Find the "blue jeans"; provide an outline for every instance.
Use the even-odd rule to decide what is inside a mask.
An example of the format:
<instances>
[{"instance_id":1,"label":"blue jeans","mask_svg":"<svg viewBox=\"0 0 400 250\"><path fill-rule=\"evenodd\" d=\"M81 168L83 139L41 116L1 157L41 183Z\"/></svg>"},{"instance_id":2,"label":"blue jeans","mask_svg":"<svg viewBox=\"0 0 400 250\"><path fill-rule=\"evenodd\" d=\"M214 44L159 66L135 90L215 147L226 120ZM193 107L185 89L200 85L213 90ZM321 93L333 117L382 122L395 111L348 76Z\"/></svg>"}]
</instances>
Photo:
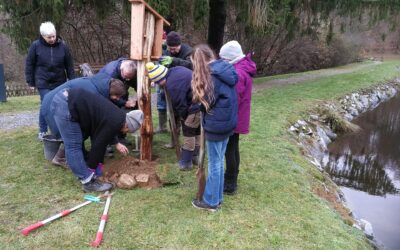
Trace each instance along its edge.
<instances>
[{"instance_id":1,"label":"blue jeans","mask_svg":"<svg viewBox=\"0 0 400 250\"><path fill-rule=\"evenodd\" d=\"M82 144L83 138L79 123L72 121L68 106L68 97L64 95L65 90L62 90L55 95L50 105L50 112L44 115L48 123L53 134L57 137L63 139L66 157L68 164L74 175L78 177L83 184L91 180L93 173L88 168L84 159Z\"/></svg>"},{"instance_id":2,"label":"blue jeans","mask_svg":"<svg viewBox=\"0 0 400 250\"><path fill-rule=\"evenodd\" d=\"M218 204L223 202L223 196L224 174L224 157L227 145L229 138L224 139L226 140L220 141L206 141L207 146L208 166L208 174L205 189L203 196L203 201L210 206L217 206Z\"/></svg>"},{"instance_id":3,"label":"blue jeans","mask_svg":"<svg viewBox=\"0 0 400 250\"><path fill-rule=\"evenodd\" d=\"M48 128L46 127L48 126L44 117L40 112L39 114L39 132L44 133L42 132L47 132ZM51 91L50 89L38 89L39 94L40 96L40 100L42 104L43 98L44 100L45 95Z\"/></svg>"},{"instance_id":4,"label":"blue jeans","mask_svg":"<svg viewBox=\"0 0 400 250\"><path fill-rule=\"evenodd\" d=\"M157 101L157 109L160 110L164 110L164 112L167 108L164 90L165 89L161 88L157 83L156 85Z\"/></svg>"}]
</instances>

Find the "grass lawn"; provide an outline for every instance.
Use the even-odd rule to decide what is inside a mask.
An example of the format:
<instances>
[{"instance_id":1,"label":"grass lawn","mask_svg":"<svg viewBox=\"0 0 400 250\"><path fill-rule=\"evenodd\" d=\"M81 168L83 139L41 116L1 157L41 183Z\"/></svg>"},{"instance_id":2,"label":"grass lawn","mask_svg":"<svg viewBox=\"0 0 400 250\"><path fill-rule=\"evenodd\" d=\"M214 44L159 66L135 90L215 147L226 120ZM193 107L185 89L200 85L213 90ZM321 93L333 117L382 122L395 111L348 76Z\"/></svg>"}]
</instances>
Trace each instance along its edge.
<instances>
[{"instance_id":1,"label":"grass lawn","mask_svg":"<svg viewBox=\"0 0 400 250\"><path fill-rule=\"evenodd\" d=\"M155 135L153 153L159 157L158 172L162 179L169 181L181 181L181 185L149 190L116 190L112 200L102 245L103 249L151 249L156 248L179 249L233 249L371 249L362 233L343 222L338 214L329 207L328 203L312 193L311 188L323 178L320 173L303 158L295 142L287 132L290 122L299 119L305 111L321 101L334 99L361 88L367 88L382 81L396 77L399 73L395 66L400 65L400 61L387 61L382 64L361 68L353 72L288 86L271 88L255 93L253 97L251 134L240 137L241 157L241 168L238 195L226 196L221 210L214 214L194 209L190 203L196 192L195 172L179 172L175 165L175 151L161 149L161 145L168 141L169 135ZM37 140L37 131L32 127L5 133L0 131L0 249L75 249L90 248L90 243L95 238L103 205L92 204L41 228L25 237L19 233L22 228L82 202L83 195L78 182L69 171L50 165L43 157L42 145ZM0 111L8 110L9 102L1 105ZM19 98L23 103L25 98Z\"/></svg>"}]
</instances>

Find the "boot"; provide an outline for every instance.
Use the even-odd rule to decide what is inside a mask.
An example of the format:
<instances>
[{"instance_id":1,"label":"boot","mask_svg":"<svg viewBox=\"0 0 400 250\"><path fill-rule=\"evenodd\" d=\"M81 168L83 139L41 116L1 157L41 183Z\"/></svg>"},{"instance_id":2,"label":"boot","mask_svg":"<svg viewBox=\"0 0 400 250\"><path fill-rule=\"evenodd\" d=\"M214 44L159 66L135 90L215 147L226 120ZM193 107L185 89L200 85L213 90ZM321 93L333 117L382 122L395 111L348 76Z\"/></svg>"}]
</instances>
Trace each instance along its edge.
<instances>
[{"instance_id":1,"label":"boot","mask_svg":"<svg viewBox=\"0 0 400 250\"><path fill-rule=\"evenodd\" d=\"M237 178L233 179L226 179L226 177L225 176L224 184L224 188L223 190L224 194L229 195L235 195L237 192Z\"/></svg>"},{"instance_id":2,"label":"boot","mask_svg":"<svg viewBox=\"0 0 400 250\"><path fill-rule=\"evenodd\" d=\"M61 144L56 154L52 160L52 164L64 167L64 168L68 168L67 162L65 156L65 151L64 146L65 145Z\"/></svg>"},{"instance_id":3,"label":"boot","mask_svg":"<svg viewBox=\"0 0 400 250\"><path fill-rule=\"evenodd\" d=\"M93 177L88 183L82 184L82 188L84 192L104 192L109 190L113 188L113 185L109 183L99 181L97 178Z\"/></svg>"},{"instance_id":4,"label":"boot","mask_svg":"<svg viewBox=\"0 0 400 250\"><path fill-rule=\"evenodd\" d=\"M159 124L158 128L154 131L155 134L162 133L166 133L167 131L167 114L166 110L158 110L158 120Z\"/></svg>"},{"instance_id":5,"label":"boot","mask_svg":"<svg viewBox=\"0 0 400 250\"><path fill-rule=\"evenodd\" d=\"M200 146L195 146L195 148L193 154L192 161L193 165L198 165L199 163L199 154Z\"/></svg>"},{"instance_id":6,"label":"boot","mask_svg":"<svg viewBox=\"0 0 400 250\"><path fill-rule=\"evenodd\" d=\"M179 169L182 171L188 171L192 169L192 162L193 152L195 151L184 150L186 149L181 149L181 155L180 159L178 163Z\"/></svg>"}]
</instances>

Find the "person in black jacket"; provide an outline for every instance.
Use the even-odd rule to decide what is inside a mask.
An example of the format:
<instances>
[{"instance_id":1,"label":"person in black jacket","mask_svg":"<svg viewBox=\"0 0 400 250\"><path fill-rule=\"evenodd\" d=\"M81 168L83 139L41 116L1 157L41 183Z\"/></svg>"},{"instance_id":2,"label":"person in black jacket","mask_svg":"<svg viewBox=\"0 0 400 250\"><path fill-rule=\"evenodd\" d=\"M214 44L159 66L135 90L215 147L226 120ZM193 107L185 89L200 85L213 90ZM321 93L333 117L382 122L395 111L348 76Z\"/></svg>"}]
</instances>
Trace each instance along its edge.
<instances>
[{"instance_id":1,"label":"person in black jacket","mask_svg":"<svg viewBox=\"0 0 400 250\"><path fill-rule=\"evenodd\" d=\"M25 73L27 84L32 88L37 88L40 95L41 103L45 95L51 90L66 82L66 80L75 78L73 60L68 47L64 41L60 37L56 35L56 31L54 25L50 22L45 22L40 25L40 35L39 39L34 41L30 46L26 60ZM45 119L39 114L39 139L42 140L47 131L47 125Z\"/></svg>"},{"instance_id":2,"label":"person in black jacket","mask_svg":"<svg viewBox=\"0 0 400 250\"><path fill-rule=\"evenodd\" d=\"M135 110L126 114L114 104L105 98L81 88L65 89L60 89L54 96L51 101L46 101L51 95L45 96L44 103L49 106L45 108L43 114L50 127L52 133L55 137L63 140L67 162L74 175L77 176L82 184L82 189L86 192L91 192L95 191L102 192L112 189L112 185L108 183L103 183L98 180L93 172L99 164L104 162L104 155L107 144L115 144L117 135L120 131L125 133L130 132L134 132L139 129L143 121L143 112L139 110ZM83 153L82 142L90 137L91 143L91 148L86 163ZM116 145L117 150L124 155L128 155L128 149L118 142Z\"/></svg>"}]
</instances>

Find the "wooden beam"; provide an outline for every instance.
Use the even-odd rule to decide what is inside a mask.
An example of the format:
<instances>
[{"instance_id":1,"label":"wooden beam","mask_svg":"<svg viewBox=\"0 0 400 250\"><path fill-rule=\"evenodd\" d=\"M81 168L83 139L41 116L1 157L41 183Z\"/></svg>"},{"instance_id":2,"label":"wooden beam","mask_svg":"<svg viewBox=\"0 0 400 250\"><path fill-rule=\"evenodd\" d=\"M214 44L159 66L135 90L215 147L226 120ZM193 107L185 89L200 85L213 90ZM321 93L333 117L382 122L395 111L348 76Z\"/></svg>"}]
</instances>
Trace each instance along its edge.
<instances>
[{"instance_id":1,"label":"wooden beam","mask_svg":"<svg viewBox=\"0 0 400 250\"><path fill-rule=\"evenodd\" d=\"M130 58L136 60L142 60L143 58L143 37L144 31L145 9L145 5L136 1L137 2L131 2L131 33Z\"/></svg>"},{"instance_id":2,"label":"wooden beam","mask_svg":"<svg viewBox=\"0 0 400 250\"><path fill-rule=\"evenodd\" d=\"M145 5L146 9L148 9L156 18L157 19L161 19L166 25L170 26L170 23L165 19L156 11L143 0L129 0L132 4L135 3L140 3Z\"/></svg>"}]
</instances>

